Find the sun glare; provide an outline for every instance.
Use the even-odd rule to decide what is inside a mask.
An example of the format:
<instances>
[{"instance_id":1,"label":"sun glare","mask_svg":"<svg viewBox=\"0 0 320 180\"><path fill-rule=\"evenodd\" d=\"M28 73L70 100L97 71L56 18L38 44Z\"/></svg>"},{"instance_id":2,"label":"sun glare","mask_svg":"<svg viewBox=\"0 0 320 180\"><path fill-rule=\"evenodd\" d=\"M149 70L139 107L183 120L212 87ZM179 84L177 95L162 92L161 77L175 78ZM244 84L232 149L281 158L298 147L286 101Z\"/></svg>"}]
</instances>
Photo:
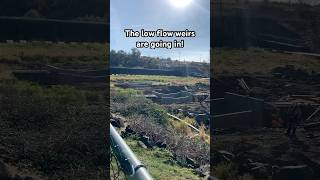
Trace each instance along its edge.
<instances>
[{"instance_id":1,"label":"sun glare","mask_svg":"<svg viewBox=\"0 0 320 180\"><path fill-rule=\"evenodd\" d=\"M170 1L175 7L180 8L186 7L188 5L193 1L191 0L170 0Z\"/></svg>"}]
</instances>

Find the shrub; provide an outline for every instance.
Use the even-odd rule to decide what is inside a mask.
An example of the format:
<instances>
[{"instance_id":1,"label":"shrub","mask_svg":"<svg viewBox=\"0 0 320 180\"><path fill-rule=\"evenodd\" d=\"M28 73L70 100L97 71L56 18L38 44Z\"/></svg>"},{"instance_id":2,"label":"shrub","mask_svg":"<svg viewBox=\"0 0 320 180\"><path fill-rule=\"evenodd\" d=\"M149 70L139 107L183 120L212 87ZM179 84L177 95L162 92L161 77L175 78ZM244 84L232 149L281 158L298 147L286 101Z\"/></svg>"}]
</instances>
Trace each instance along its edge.
<instances>
[{"instance_id":1,"label":"shrub","mask_svg":"<svg viewBox=\"0 0 320 180\"><path fill-rule=\"evenodd\" d=\"M136 96L140 94L137 91L128 89L124 90L122 89L118 89L111 92L111 107L112 111L117 112L118 112L124 116L128 116L141 115L145 117L146 119L150 119L154 120L158 123L163 124L167 124L168 122L168 117L164 108L157 104L152 102L152 101L147 99L142 96Z\"/></svg>"}]
</instances>

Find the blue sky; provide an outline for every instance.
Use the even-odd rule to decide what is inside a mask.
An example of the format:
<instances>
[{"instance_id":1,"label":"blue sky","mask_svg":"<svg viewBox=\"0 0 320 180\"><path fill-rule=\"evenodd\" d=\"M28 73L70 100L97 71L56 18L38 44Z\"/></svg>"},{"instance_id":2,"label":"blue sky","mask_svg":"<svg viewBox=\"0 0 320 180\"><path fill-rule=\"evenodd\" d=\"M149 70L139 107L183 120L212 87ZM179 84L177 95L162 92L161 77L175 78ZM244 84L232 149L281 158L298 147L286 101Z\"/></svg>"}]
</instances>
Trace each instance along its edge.
<instances>
[{"instance_id":1,"label":"blue sky","mask_svg":"<svg viewBox=\"0 0 320 180\"><path fill-rule=\"evenodd\" d=\"M142 53L143 56L147 56L167 58L168 57L175 60L198 61L204 61L209 62L210 40L210 0L191 0L190 4L183 7L178 7L174 5L173 0L111 0L110 39L110 45L112 50L123 50L129 52L136 45L135 41L156 41L160 40L167 41L171 41L174 39L181 40L182 38L131 38L126 38L125 36L124 29L132 29L136 31L140 31L140 29L151 30L163 29L170 31L183 31L187 29L191 31L196 31L196 37L192 38L183 38L185 42L185 47L182 49L139 49Z\"/></svg>"}]
</instances>

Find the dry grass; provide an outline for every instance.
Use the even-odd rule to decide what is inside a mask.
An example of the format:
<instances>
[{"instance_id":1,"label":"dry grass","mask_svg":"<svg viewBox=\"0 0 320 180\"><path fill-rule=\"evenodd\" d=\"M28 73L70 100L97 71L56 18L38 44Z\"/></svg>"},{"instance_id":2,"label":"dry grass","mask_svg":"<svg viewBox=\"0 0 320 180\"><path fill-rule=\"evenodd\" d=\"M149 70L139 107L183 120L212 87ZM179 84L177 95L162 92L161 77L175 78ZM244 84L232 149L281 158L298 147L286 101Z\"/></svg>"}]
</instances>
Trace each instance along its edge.
<instances>
[{"instance_id":1,"label":"dry grass","mask_svg":"<svg viewBox=\"0 0 320 180\"><path fill-rule=\"evenodd\" d=\"M182 120L194 126L197 126L197 123L195 119L194 118L184 117L186 118L182 118Z\"/></svg>"},{"instance_id":2,"label":"dry grass","mask_svg":"<svg viewBox=\"0 0 320 180\"><path fill-rule=\"evenodd\" d=\"M269 51L263 49L255 48L251 48L247 50L231 49L213 49L211 52L213 71L218 74L227 72L235 74L247 72L250 73L260 73L265 74L269 73L272 69L280 66L293 65L297 68L303 69L309 72L313 71L316 72L320 72L320 59L318 58L303 55L293 54L278 53Z\"/></svg>"},{"instance_id":3,"label":"dry grass","mask_svg":"<svg viewBox=\"0 0 320 180\"><path fill-rule=\"evenodd\" d=\"M176 132L184 135L189 137L193 137L194 135L194 134L191 129L191 128L187 126L184 122L177 121L173 121L172 123L174 128L176 131Z\"/></svg>"},{"instance_id":4,"label":"dry grass","mask_svg":"<svg viewBox=\"0 0 320 180\"><path fill-rule=\"evenodd\" d=\"M205 125L202 124L199 129L199 138L203 141L208 142L206 143L210 144L210 137L208 134L207 136L206 129Z\"/></svg>"}]
</instances>

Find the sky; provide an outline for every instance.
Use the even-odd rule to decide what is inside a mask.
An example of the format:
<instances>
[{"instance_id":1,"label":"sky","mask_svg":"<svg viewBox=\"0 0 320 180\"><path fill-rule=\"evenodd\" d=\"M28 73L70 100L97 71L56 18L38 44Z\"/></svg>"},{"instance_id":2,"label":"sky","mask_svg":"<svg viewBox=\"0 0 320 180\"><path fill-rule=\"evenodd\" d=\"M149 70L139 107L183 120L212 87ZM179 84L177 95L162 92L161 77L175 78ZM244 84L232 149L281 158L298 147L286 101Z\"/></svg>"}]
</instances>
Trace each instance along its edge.
<instances>
[{"instance_id":1,"label":"sky","mask_svg":"<svg viewBox=\"0 0 320 180\"><path fill-rule=\"evenodd\" d=\"M175 39L180 40L184 39L184 48L162 49L158 49L140 48L142 56L147 56L165 58L169 57L174 60L189 61L201 61L209 62L210 50L210 0L111 0L110 4L111 8L110 27L110 46L112 50L123 50L129 53L136 45L136 41L148 41L148 42L161 40L166 41L171 41ZM167 31L183 31L187 30L196 32L196 37L178 38L160 38L156 37L152 38L141 37L137 38L129 37L131 38L125 37L124 29L132 29L136 31L143 29L151 31L155 31L158 29L163 29ZM179 6L175 3L183 2L190 1L190 3L184 6Z\"/></svg>"}]
</instances>

